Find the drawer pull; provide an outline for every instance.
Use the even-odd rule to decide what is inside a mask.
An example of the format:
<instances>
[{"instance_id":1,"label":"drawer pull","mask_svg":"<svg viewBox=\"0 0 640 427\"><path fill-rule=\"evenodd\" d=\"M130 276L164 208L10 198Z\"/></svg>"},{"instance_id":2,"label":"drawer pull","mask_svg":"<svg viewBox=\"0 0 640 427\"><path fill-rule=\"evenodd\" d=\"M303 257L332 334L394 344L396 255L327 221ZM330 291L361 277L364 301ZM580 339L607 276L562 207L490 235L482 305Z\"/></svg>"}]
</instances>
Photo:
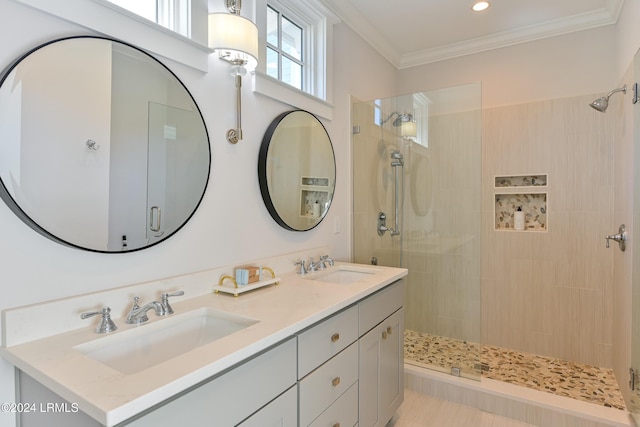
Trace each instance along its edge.
<instances>
[{"instance_id":1,"label":"drawer pull","mask_svg":"<svg viewBox=\"0 0 640 427\"><path fill-rule=\"evenodd\" d=\"M336 423L332 426L335 427L340 427L340 423Z\"/></svg>"},{"instance_id":2,"label":"drawer pull","mask_svg":"<svg viewBox=\"0 0 640 427\"><path fill-rule=\"evenodd\" d=\"M336 333L331 336L331 341L335 343L336 342L340 339L340 334L338 333Z\"/></svg>"},{"instance_id":3,"label":"drawer pull","mask_svg":"<svg viewBox=\"0 0 640 427\"><path fill-rule=\"evenodd\" d=\"M382 340L387 339L387 333L388 332L384 331L382 333L382 339L384 339Z\"/></svg>"},{"instance_id":4,"label":"drawer pull","mask_svg":"<svg viewBox=\"0 0 640 427\"><path fill-rule=\"evenodd\" d=\"M393 327L389 326L386 331L388 335L391 335L392 333L392 328Z\"/></svg>"},{"instance_id":5,"label":"drawer pull","mask_svg":"<svg viewBox=\"0 0 640 427\"><path fill-rule=\"evenodd\" d=\"M340 383L340 377L337 377L332 380L332 385L335 387L339 385Z\"/></svg>"}]
</instances>

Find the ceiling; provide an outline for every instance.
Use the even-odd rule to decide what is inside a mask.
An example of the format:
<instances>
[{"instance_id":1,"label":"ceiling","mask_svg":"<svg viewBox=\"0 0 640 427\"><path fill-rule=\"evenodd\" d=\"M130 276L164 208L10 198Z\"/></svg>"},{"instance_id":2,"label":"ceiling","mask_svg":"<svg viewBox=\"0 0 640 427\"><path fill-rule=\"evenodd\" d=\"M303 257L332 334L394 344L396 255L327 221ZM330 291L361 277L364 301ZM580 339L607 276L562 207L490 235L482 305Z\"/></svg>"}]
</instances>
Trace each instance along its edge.
<instances>
[{"instance_id":1,"label":"ceiling","mask_svg":"<svg viewBox=\"0 0 640 427\"><path fill-rule=\"evenodd\" d=\"M474 12L470 9L475 0L320 0L336 15L399 69L406 68L544 38L615 24L621 11L624 0L490 0L491 6L483 12Z\"/></svg>"}]
</instances>

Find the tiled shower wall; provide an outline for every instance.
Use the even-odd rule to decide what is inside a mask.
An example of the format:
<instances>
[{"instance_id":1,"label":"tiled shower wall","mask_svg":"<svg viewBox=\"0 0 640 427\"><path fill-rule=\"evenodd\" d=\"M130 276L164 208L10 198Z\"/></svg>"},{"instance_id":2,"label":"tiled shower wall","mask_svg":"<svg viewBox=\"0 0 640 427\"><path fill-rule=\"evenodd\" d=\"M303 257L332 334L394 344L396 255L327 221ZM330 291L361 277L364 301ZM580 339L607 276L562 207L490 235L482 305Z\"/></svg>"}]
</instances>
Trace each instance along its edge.
<instances>
[{"instance_id":1,"label":"tiled shower wall","mask_svg":"<svg viewBox=\"0 0 640 427\"><path fill-rule=\"evenodd\" d=\"M564 359L608 367L612 366L613 271L612 267L614 248L606 249L604 236L618 231L613 221L614 183L614 119L587 106L597 96L593 95L508 106L483 110L482 173L483 190L482 281L483 343ZM544 232L494 232L493 193L494 176L523 175L533 173L548 173L548 230ZM611 110L615 109L612 98Z\"/></svg>"}]
</instances>

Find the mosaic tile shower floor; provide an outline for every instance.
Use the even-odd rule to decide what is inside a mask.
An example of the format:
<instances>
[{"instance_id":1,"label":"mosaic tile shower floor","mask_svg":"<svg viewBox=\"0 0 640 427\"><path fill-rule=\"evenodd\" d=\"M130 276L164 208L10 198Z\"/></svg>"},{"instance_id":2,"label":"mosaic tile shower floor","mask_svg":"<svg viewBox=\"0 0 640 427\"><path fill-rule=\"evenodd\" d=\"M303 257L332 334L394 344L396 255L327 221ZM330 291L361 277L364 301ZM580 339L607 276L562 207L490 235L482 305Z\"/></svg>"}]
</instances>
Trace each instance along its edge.
<instances>
[{"instance_id":1,"label":"mosaic tile shower floor","mask_svg":"<svg viewBox=\"0 0 640 427\"><path fill-rule=\"evenodd\" d=\"M483 377L501 381L609 407L625 410L625 404L612 370L496 347L469 343L457 340L405 330L405 362L449 372L451 366L459 367L462 372L477 377L481 367ZM479 347L481 347L481 366L473 355L479 354Z\"/></svg>"}]
</instances>

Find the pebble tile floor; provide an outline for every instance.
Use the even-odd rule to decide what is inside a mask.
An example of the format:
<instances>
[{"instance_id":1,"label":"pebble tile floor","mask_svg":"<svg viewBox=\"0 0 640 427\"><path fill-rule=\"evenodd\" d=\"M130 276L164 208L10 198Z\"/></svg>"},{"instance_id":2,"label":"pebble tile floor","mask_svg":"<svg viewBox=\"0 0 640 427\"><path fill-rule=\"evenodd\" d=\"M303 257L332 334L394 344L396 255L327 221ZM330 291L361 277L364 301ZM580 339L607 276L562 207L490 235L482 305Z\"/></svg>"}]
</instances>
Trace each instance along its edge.
<instances>
[{"instance_id":1,"label":"pebble tile floor","mask_svg":"<svg viewBox=\"0 0 640 427\"><path fill-rule=\"evenodd\" d=\"M405 362L446 371L452 366L459 367L464 376L478 377L481 367L483 377L501 381L609 407L625 410L625 404L612 370L496 347L477 344L406 330L405 335ZM477 356L481 350L482 365L478 365Z\"/></svg>"}]
</instances>

